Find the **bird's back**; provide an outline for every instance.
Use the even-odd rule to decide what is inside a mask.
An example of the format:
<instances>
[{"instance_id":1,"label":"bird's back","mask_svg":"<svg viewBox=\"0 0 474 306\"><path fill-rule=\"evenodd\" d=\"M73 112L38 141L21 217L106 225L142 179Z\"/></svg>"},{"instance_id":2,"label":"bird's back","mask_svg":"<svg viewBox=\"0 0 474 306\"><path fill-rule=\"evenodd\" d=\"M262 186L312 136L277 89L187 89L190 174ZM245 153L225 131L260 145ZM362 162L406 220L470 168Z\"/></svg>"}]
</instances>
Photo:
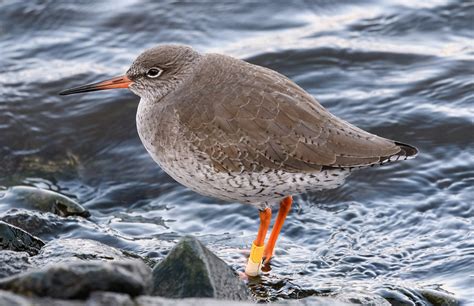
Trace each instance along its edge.
<instances>
[{"instance_id":1,"label":"bird's back","mask_svg":"<svg viewBox=\"0 0 474 306\"><path fill-rule=\"evenodd\" d=\"M184 137L192 142L193 146L209 157L216 171L232 172L280 170L298 173L318 172L326 168L343 168L362 167L397 159L404 159L416 155L417 151L414 147L383 138L367 132L331 114L318 103L312 96L286 77L272 70L226 56L215 54L209 54L204 56L194 75L185 86L173 93L169 99L174 99L174 109L184 130Z\"/></svg>"}]
</instances>

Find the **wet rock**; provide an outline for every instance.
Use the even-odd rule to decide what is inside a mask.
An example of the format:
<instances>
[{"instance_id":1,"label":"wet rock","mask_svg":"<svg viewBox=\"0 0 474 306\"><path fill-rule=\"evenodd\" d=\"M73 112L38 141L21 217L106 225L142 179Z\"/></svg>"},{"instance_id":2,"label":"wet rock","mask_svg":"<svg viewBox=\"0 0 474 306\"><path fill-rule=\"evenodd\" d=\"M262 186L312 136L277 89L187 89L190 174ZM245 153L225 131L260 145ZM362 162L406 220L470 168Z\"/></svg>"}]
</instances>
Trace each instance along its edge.
<instances>
[{"instance_id":1,"label":"wet rock","mask_svg":"<svg viewBox=\"0 0 474 306\"><path fill-rule=\"evenodd\" d=\"M283 302L276 303L275 305L301 306L342 306L357 305L352 303L343 301L328 297L322 297L312 296L306 298L295 300L287 300ZM364 305L373 305L371 304L361 304ZM384 304L379 304L382 305L386 305Z\"/></svg>"},{"instance_id":2,"label":"wet rock","mask_svg":"<svg viewBox=\"0 0 474 306\"><path fill-rule=\"evenodd\" d=\"M439 287L433 288L416 288L393 285L385 286L376 291L378 294L383 297L393 305L430 305L443 305L449 306L462 304L456 298Z\"/></svg>"},{"instance_id":3,"label":"wet rock","mask_svg":"<svg viewBox=\"0 0 474 306\"><path fill-rule=\"evenodd\" d=\"M18 295L7 291L0 290L0 305L17 306L77 306L82 306L85 304L80 301L72 301L55 299L47 298L34 298L34 299L23 296Z\"/></svg>"},{"instance_id":4,"label":"wet rock","mask_svg":"<svg viewBox=\"0 0 474 306\"><path fill-rule=\"evenodd\" d=\"M2 250L4 251L0 251L0 278L2 278L23 272L27 270L27 269L31 267L31 263L30 263L28 254L24 252L18 252L6 250Z\"/></svg>"},{"instance_id":5,"label":"wet rock","mask_svg":"<svg viewBox=\"0 0 474 306\"><path fill-rule=\"evenodd\" d=\"M41 298L37 297L28 297L22 296L6 291L0 290L0 305L37 306L108 306L112 305L117 306L194 306L198 305L213 306L219 306L223 305L230 306L254 306L256 303L241 301L236 301L222 300L207 298L196 298L174 299L152 296L138 296L132 299L129 295L111 292L102 292L98 291L91 293L87 300L83 301L79 300L72 300L56 299L45 297ZM310 297L299 300L288 300L272 304L274 305L301 306L338 306L355 305L345 303L325 297Z\"/></svg>"},{"instance_id":6,"label":"wet rock","mask_svg":"<svg viewBox=\"0 0 474 306\"><path fill-rule=\"evenodd\" d=\"M22 186L14 186L16 187L9 188L0 199L0 207L18 207L53 213L63 217L73 216L90 217L90 212L80 205L80 204L65 196L56 192L34 187Z\"/></svg>"},{"instance_id":7,"label":"wet rock","mask_svg":"<svg viewBox=\"0 0 474 306\"><path fill-rule=\"evenodd\" d=\"M460 305L460 302L454 297L446 293L442 292L438 290L428 289L419 289L418 291L427 301L436 306L438 305L449 306L455 306Z\"/></svg>"},{"instance_id":8,"label":"wet rock","mask_svg":"<svg viewBox=\"0 0 474 306\"><path fill-rule=\"evenodd\" d=\"M47 212L42 212L23 209L18 209L14 208L0 214L0 221L4 221L20 228L43 240L48 241L61 237L77 236L79 232L81 237L92 237L96 240L105 241L116 244L124 243L131 244L130 240L123 239L116 231L105 225L99 225L87 219L72 216L68 217L63 217Z\"/></svg>"},{"instance_id":9,"label":"wet rock","mask_svg":"<svg viewBox=\"0 0 474 306\"><path fill-rule=\"evenodd\" d=\"M110 305L117 306L138 306L131 297L127 294L116 293L110 292L93 292L89 297L86 302L86 306L106 306Z\"/></svg>"},{"instance_id":10,"label":"wet rock","mask_svg":"<svg viewBox=\"0 0 474 306\"><path fill-rule=\"evenodd\" d=\"M246 301L234 301L205 298L194 298L174 299L170 299L161 297L145 296L140 296L135 298L135 306L193 306L197 305L216 306L226 305L227 306L250 306L255 305L255 303ZM308 297L308 298L297 300L288 300L276 303L272 303L272 305L303 306L338 306L355 305L346 303L325 297Z\"/></svg>"},{"instance_id":11,"label":"wet rock","mask_svg":"<svg viewBox=\"0 0 474 306\"><path fill-rule=\"evenodd\" d=\"M130 257L118 249L108 246L97 241L85 239L57 239L49 242L42 248L38 255L31 258L32 264L39 267L60 262L66 262L76 260L101 260L106 261L126 259L130 259Z\"/></svg>"},{"instance_id":12,"label":"wet rock","mask_svg":"<svg viewBox=\"0 0 474 306\"><path fill-rule=\"evenodd\" d=\"M26 296L45 296L62 299L85 299L94 291L107 291L125 293L131 296L135 296L148 293L151 287L151 270L142 262L137 260L135 261L124 261L104 262L100 261L80 262L80 261L50 265L40 270L31 271L6 278L0 280L0 289L9 291Z\"/></svg>"},{"instance_id":13,"label":"wet rock","mask_svg":"<svg viewBox=\"0 0 474 306\"><path fill-rule=\"evenodd\" d=\"M0 305L8 305L21 306L25 306L30 305L28 300L25 298L21 296L6 291L0 290Z\"/></svg>"},{"instance_id":14,"label":"wet rock","mask_svg":"<svg viewBox=\"0 0 474 306\"><path fill-rule=\"evenodd\" d=\"M333 297L336 300L342 302L359 305L376 306L389 306L391 305L387 300L380 296L368 293L360 292L354 292L350 291L352 292L347 292L341 293Z\"/></svg>"},{"instance_id":15,"label":"wet rock","mask_svg":"<svg viewBox=\"0 0 474 306\"><path fill-rule=\"evenodd\" d=\"M153 271L154 295L172 298L199 297L210 297L229 300L246 300L250 298L250 294L244 284L227 264L211 252L195 238L191 237L184 237L170 252L166 258L154 267Z\"/></svg>"},{"instance_id":16,"label":"wet rock","mask_svg":"<svg viewBox=\"0 0 474 306\"><path fill-rule=\"evenodd\" d=\"M255 304L250 302L236 301L222 300L207 298L195 298L175 299L171 299L162 297L150 296L140 296L135 299L135 305L138 306L194 306L198 305L207 306L220 306L224 305L229 306L255 306Z\"/></svg>"},{"instance_id":17,"label":"wet rock","mask_svg":"<svg viewBox=\"0 0 474 306\"><path fill-rule=\"evenodd\" d=\"M20 228L35 236L48 240L60 234L64 234L71 228L79 227L78 226L79 219L75 218L70 218L66 219L51 213L47 213L22 209L18 209L14 208L0 214L0 221L4 221Z\"/></svg>"},{"instance_id":18,"label":"wet rock","mask_svg":"<svg viewBox=\"0 0 474 306\"><path fill-rule=\"evenodd\" d=\"M2 221L0 221L0 250L24 251L31 255L38 254L39 250L44 246L44 242L37 238L31 235L25 231L17 227Z\"/></svg>"}]
</instances>

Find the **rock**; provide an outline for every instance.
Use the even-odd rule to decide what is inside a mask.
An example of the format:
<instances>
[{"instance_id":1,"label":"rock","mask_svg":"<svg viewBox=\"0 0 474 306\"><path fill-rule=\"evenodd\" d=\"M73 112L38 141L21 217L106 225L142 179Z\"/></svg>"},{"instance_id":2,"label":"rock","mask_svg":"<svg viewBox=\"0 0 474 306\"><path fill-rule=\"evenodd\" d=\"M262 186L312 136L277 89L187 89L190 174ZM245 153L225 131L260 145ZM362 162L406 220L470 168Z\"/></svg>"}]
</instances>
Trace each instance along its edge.
<instances>
[{"instance_id":1,"label":"rock","mask_svg":"<svg viewBox=\"0 0 474 306\"><path fill-rule=\"evenodd\" d=\"M438 290L430 289L421 289L417 290L428 302L434 305L453 306L461 305L460 304L460 302L454 297L453 296Z\"/></svg>"},{"instance_id":2,"label":"rock","mask_svg":"<svg viewBox=\"0 0 474 306\"><path fill-rule=\"evenodd\" d=\"M219 306L223 305L230 306L255 306L255 303L240 301L236 301L222 300L207 298L193 298L175 299L171 299L162 297L150 296L140 296L135 299L135 305L138 306L194 306L198 305L207 306Z\"/></svg>"},{"instance_id":3,"label":"rock","mask_svg":"<svg viewBox=\"0 0 474 306\"><path fill-rule=\"evenodd\" d=\"M246 301L234 301L205 298L194 298L174 299L170 299L161 297L147 296L140 296L135 298L135 306L193 306L197 305L214 306L219 306L223 305L230 306L252 306L256 305L255 303ZM276 303L272 303L272 305L302 306L340 306L355 305L338 301L334 299L325 297L309 297L298 300L288 300Z\"/></svg>"},{"instance_id":4,"label":"rock","mask_svg":"<svg viewBox=\"0 0 474 306\"><path fill-rule=\"evenodd\" d=\"M19 306L25 306L30 305L28 300L27 299L15 294L6 291L0 290L0 305Z\"/></svg>"},{"instance_id":5,"label":"rock","mask_svg":"<svg viewBox=\"0 0 474 306\"><path fill-rule=\"evenodd\" d=\"M154 267L153 272L153 294L160 296L172 298L199 297L209 297L228 300L247 300L251 297L247 288L228 265L210 251L195 238L191 237L184 237L170 252L166 258Z\"/></svg>"},{"instance_id":6,"label":"rock","mask_svg":"<svg viewBox=\"0 0 474 306\"><path fill-rule=\"evenodd\" d=\"M31 267L31 263L30 263L28 254L24 252L18 252L6 250L0 252L0 278L6 277L26 271L27 269Z\"/></svg>"},{"instance_id":7,"label":"rock","mask_svg":"<svg viewBox=\"0 0 474 306\"><path fill-rule=\"evenodd\" d=\"M334 299L341 302L360 305L375 306L390 306L391 304L385 299L381 296L363 292L358 292L348 291L350 292L345 292L337 294Z\"/></svg>"},{"instance_id":8,"label":"rock","mask_svg":"<svg viewBox=\"0 0 474 306\"><path fill-rule=\"evenodd\" d=\"M136 304L128 294L115 293L109 292L93 292L89 297L86 302L86 306L107 306L111 305L116 306L137 306Z\"/></svg>"},{"instance_id":9,"label":"rock","mask_svg":"<svg viewBox=\"0 0 474 306\"><path fill-rule=\"evenodd\" d=\"M91 293L88 299L84 301L33 297L34 298L22 296L6 291L0 290L0 305L31 306L106 306L114 305L115 306L194 306L198 305L207 306L219 306L223 305L230 306L254 306L256 303L241 301L232 301L207 298L196 298L174 299L152 296L138 296L132 299L129 295L111 292L102 292L98 291ZM276 303L272 305L301 306L338 306L355 305L345 303L324 297L310 297L299 300L288 300Z\"/></svg>"},{"instance_id":10,"label":"rock","mask_svg":"<svg viewBox=\"0 0 474 306\"><path fill-rule=\"evenodd\" d=\"M4 196L0 198L0 208L3 206L10 208L11 207L32 208L40 211L53 213L63 217L74 216L89 217L90 215L89 211L73 200L59 193L35 187L21 186L10 187L5 193Z\"/></svg>"},{"instance_id":11,"label":"rock","mask_svg":"<svg viewBox=\"0 0 474 306\"><path fill-rule=\"evenodd\" d=\"M141 261L136 260L134 261L122 261L106 262L98 261L80 262L80 261L50 265L40 270L26 272L0 280L0 289L11 291L15 293L27 296L45 296L63 299L85 299L94 291L109 291L129 294L131 296L135 296L148 293L151 287L151 270Z\"/></svg>"},{"instance_id":12,"label":"rock","mask_svg":"<svg viewBox=\"0 0 474 306\"><path fill-rule=\"evenodd\" d=\"M407 304L412 305L435 305L433 306L444 305L449 306L462 304L456 298L439 287L431 288L419 288L407 287L395 285L381 287L377 291L377 293L388 301L393 305L403 305Z\"/></svg>"},{"instance_id":13,"label":"rock","mask_svg":"<svg viewBox=\"0 0 474 306\"><path fill-rule=\"evenodd\" d=\"M40 212L23 209L18 209L14 208L0 214L0 220L18 227L35 236L37 236L43 239L49 240L58 235L61 234L67 233L68 230L74 229L79 227L78 220L77 218L63 218L51 213Z\"/></svg>"},{"instance_id":14,"label":"rock","mask_svg":"<svg viewBox=\"0 0 474 306\"><path fill-rule=\"evenodd\" d=\"M74 301L62 300L47 298L30 298L22 296L6 291L0 290L0 305L17 306L77 306L82 306L85 304L80 301Z\"/></svg>"},{"instance_id":15,"label":"rock","mask_svg":"<svg viewBox=\"0 0 474 306\"><path fill-rule=\"evenodd\" d=\"M124 259L128 259L132 258L118 249L108 246L97 241L85 239L57 239L49 242L42 248L38 255L31 258L31 262L36 266L42 267L48 264L52 264L60 262L66 262L76 260L100 260L107 261Z\"/></svg>"},{"instance_id":16,"label":"rock","mask_svg":"<svg viewBox=\"0 0 474 306\"><path fill-rule=\"evenodd\" d=\"M0 220L16 226L41 239L48 241L61 237L75 237L79 235L82 237L92 237L96 240L105 241L112 244L119 245L125 244L129 245L134 243L128 239L121 237L119 233L107 226L94 223L87 219L72 216L68 217L61 217L52 213L13 208L0 214Z\"/></svg>"},{"instance_id":17,"label":"rock","mask_svg":"<svg viewBox=\"0 0 474 306\"><path fill-rule=\"evenodd\" d=\"M327 297L312 296L306 298L294 300L287 300L283 302L276 303L275 305L301 306L342 306L357 305L355 304L341 301L333 298ZM363 305L372 305L370 304L360 304ZM382 305L386 305L384 304L379 304Z\"/></svg>"},{"instance_id":18,"label":"rock","mask_svg":"<svg viewBox=\"0 0 474 306\"><path fill-rule=\"evenodd\" d=\"M24 251L31 255L38 254L39 250L44 246L44 242L37 238L31 235L25 231L17 227L2 221L0 221L0 250Z\"/></svg>"}]
</instances>

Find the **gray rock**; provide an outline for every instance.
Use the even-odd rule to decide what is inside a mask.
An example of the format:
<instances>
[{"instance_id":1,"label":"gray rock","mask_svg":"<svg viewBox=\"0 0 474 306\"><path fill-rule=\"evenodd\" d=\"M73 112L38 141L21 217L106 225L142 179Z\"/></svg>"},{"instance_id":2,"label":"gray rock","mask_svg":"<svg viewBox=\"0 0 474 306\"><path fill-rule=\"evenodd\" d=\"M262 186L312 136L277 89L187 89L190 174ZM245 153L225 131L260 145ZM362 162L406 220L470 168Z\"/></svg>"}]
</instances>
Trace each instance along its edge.
<instances>
[{"instance_id":1,"label":"gray rock","mask_svg":"<svg viewBox=\"0 0 474 306\"><path fill-rule=\"evenodd\" d=\"M21 296L6 291L0 290L0 305L19 306L30 306L28 299L25 298Z\"/></svg>"},{"instance_id":2,"label":"gray rock","mask_svg":"<svg viewBox=\"0 0 474 306\"><path fill-rule=\"evenodd\" d=\"M109 262L95 261L83 262L79 261L66 263L62 263L48 266L41 270L31 271L6 278L0 280L0 289L11 291L18 294L29 296L45 296L62 299L85 299L94 291L108 291L124 293L134 296L148 293L151 286L151 270L142 262L137 260L135 261L119 261Z\"/></svg>"},{"instance_id":3,"label":"gray rock","mask_svg":"<svg viewBox=\"0 0 474 306\"><path fill-rule=\"evenodd\" d=\"M110 305L117 306L137 306L136 304L129 295L125 294L109 292L93 292L89 297L85 303L86 306L106 306Z\"/></svg>"},{"instance_id":4,"label":"gray rock","mask_svg":"<svg viewBox=\"0 0 474 306\"><path fill-rule=\"evenodd\" d=\"M82 306L85 304L80 301L73 301L63 300L48 298L30 298L23 296L18 295L7 291L0 290L0 305L11 306Z\"/></svg>"},{"instance_id":5,"label":"gray rock","mask_svg":"<svg viewBox=\"0 0 474 306\"><path fill-rule=\"evenodd\" d=\"M2 221L0 221L0 250L24 251L31 255L36 255L45 243L39 239L31 235L25 231L17 227Z\"/></svg>"},{"instance_id":6,"label":"gray rock","mask_svg":"<svg viewBox=\"0 0 474 306\"><path fill-rule=\"evenodd\" d=\"M276 303L275 305L299 306L342 306L357 305L355 304L328 297L324 297L312 296L310 297L309 297L297 300L287 300L283 302ZM382 305L386 305L384 304L379 304ZM361 305L365 305L367 304L363 304Z\"/></svg>"},{"instance_id":7,"label":"gray rock","mask_svg":"<svg viewBox=\"0 0 474 306\"><path fill-rule=\"evenodd\" d=\"M385 285L377 290L377 293L393 305L431 305L437 306L440 305L447 306L460 305L461 302L441 288L437 287L431 288L417 288L394 285Z\"/></svg>"},{"instance_id":8,"label":"gray rock","mask_svg":"<svg viewBox=\"0 0 474 306\"><path fill-rule=\"evenodd\" d=\"M350 292L345 292L337 294L334 299L341 302L360 305L375 306L389 306L391 305L387 300L382 297L378 295L362 292L358 292L348 291Z\"/></svg>"},{"instance_id":9,"label":"gray rock","mask_svg":"<svg viewBox=\"0 0 474 306\"><path fill-rule=\"evenodd\" d=\"M255 306L255 303L240 301L235 301L223 300L207 298L195 298L175 299L171 299L162 297L150 296L140 296L135 299L135 305L138 306L220 306L224 305L229 306Z\"/></svg>"},{"instance_id":10,"label":"gray rock","mask_svg":"<svg viewBox=\"0 0 474 306\"><path fill-rule=\"evenodd\" d=\"M454 306L460 305L460 303L454 296L450 295L447 293L432 289L419 289L418 292L428 301L433 305Z\"/></svg>"},{"instance_id":11,"label":"gray rock","mask_svg":"<svg viewBox=\"0 0 474 306\"><path fill-rule=\"evenodd\" d=\"M74 239L59 239L48 242L40 251L37 256L32 257L31 260L32 264L36 266L42 267L46 265L61 262L66 262L76 260L101 260L105 261L125 259L130 259L130 257L126 255L121 251L115 248L108 246L97 241L85 239Z\"/></svg>"},{"instance_id":12,"label":"gray rock","mask_svg":"<svg viewBox=\"0 0 474 306\"><path fill-rule=\"evenodd\" d=\"M51 213L48 213L14 208L0 214L0 221L4 221L20 228L33 235L46 240L50 240L60 234L66 233L79 227L79 221L86 219L78 218L63 218Z\"/></svg>"},{"instance_id":13,"label":"gray rock","mask_svg":"<svg viewBox=\"0 0 474 306\"><path fill-rule=\"evenodd\" d=\"M135 305L138 306L197 306L195 305L204 306L219 306L223 305L230 306L253 306L257 304L246 301L234 301L205 298L195 298L173 299L150 296L140 296L135 298ZM310 297L298 300L289 300L270 304L273 305L300 306L340 306L355 305L342 302L331 298L323 297Z\"/></svg>"},{"instance_id":14,"label":"gray rock","mask_svg":"<svg viewBox=\"0 0 474 306\"><path fill-rule=\"evenodd\" d=\"M26 186L16 186L8 189L0 199L0 208L5 207L19 207L31 209L35 209L40 211L53 213L63 217L76 215L74 216L89 217L91 213L75 201L59 193L39 188Z\"/></svg>"},{"instance_id":15,"label":"gray rock","mask_svg":"<svg viewBox=\"0 0 474 306\"><path fill-rule=\"evenodd\" d=\"M116 245L125 244L130 245L135 243L124 238L116 231L105 225L100 225L92 222L87 219L73 216L67 217L62 217L48 212L44 212L14 208L0 214L0 220L16 226L35 236L45 241L49 241L60 237L81 235L83 237L92 237L96 240L103 241Z\"/></svg>"},{"instance_id":16,"label":"gray rock","mask_svg":"<svg viewBox=\"0 0 474 306\"><path fill-rule=\"evenodd\" d=\"M154 295L172 298L199 297L209 297L230 300L247 300L251 297L248 289L227 264L211 252L195 238L191 237L184 237L170 252L166 258L154 267L153 272Z\"/></svg>"},{"instance_id":17,"label":"gray rock","mask_svg":"<svg viewBox=\"0 0 474 306\"><path fill-rule=\"evenodd\" d=\"M6 250L0 252L0 278L6 277L26 271L27 269L31 267L31 263L30 263L28 254L24 252L18 252Z\"/></svg>"},{"instance_id":18,"label":"gray rock","mask_svg":"<svg viewBox=\"0 0 474 306\"><path fill-rule=\"evenodd\" d=\"M207 298L196 298L174 299L152 296L138 296L132 299L129 295L111 292L102 292L98 291L91 293L88 299L84 301L76 300L69 300L21 296L10 292L0 290L0 305L29 306L111 306L183 306L219 306L223 305L230 306L254 306L256 303L241 301L232 301ZM338 306L355 305L345 303L325 297L310 297L299 300L291 300L275 303L272 305L301 306Z\"/></svg>"}]
</instances>

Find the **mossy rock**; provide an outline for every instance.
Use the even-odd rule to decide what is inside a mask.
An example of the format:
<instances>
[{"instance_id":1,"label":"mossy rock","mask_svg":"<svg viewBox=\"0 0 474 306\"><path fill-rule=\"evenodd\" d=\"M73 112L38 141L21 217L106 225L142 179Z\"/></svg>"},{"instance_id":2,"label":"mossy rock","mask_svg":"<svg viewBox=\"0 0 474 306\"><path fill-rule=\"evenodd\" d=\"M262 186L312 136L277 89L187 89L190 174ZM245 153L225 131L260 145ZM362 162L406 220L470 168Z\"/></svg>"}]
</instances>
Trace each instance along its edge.
<instances>
[{"instance_id":1,"label":"mossy rock","mask_svg":"<svg viewBox=\"0 0 474 306\"><path fill-rule=\"evenodd\" d=\"M245 285L228 265L205 247L202 243L195 238L191 237L184 237L170 252L166 258L155 266L153 270L154 295L171 298L207 297L230 300L246 300L250 299L250 293Z\"/></svg>"}]
</instances>

